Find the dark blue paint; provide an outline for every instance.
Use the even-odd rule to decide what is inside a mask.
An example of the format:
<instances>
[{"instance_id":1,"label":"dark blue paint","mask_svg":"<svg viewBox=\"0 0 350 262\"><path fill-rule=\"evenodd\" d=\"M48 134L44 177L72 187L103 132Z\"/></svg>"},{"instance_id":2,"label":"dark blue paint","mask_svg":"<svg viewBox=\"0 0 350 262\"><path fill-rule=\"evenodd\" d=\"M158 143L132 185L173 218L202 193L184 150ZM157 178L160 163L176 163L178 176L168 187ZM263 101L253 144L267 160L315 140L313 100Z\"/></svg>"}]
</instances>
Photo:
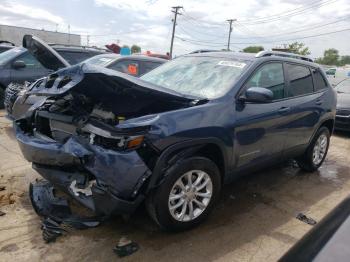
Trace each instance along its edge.
<instances>
[{"instance_id":1,"label":"dark blue paint","mask_svg":"<svg viewBox=\"0 0 350 262\"><path fill-rule=\"evenodd\" d=\"M103 101L117 113L121 109L119 103L113 101L123 101L125 93L124 89L128 86L128 92L133 94L138 109L144 107L152 114L142 115L142 111L135 113L135 117L129 119L115 127L115 134L133 134L133 130L140 130L140 127L145 127L146 146L152 146L158 155L154 168L150 170L142 160L137 151L119 152L88 145L78 141L75 148L82 147L89 151L89 157L84 159L83 167L91 172L102 184L115 189L114 194L126 200L130 199L134 188L140 188L143 182L149 180L148 189L158 185L168 161L177 155L179 151L191 148L199 149L209 144L217 146L222 155L224 165L222 169L225 183L231 180L241 172L300 155L305 151L317 129L328 120L333 121L335 117L336 97L334 90L329 86L324 90L308 95L261 103L243 101L239 98L244 92L244 84L257 68L265 63L273 61L298 63L314 68L319 66L312 63L281 57L270 57L256 58L247 55L217 52L209 54L197 54L203 56L223 56L249 61L249 65L227 94L219 98L195 105L193 97L183 97L178 94L135 78L108 70L81 66L60 71L58 80L66 74L71 75L73 79L68 85L57 90L57 82L48 90L42 87L33 90L32 94L56 96L75 90L89 97L93 95L96 102ZM23 140L30 146L29 150L22 150L28 160L35 162L35 157L29 155L31 151L45 158L39 151L43 151L34 139L27 136L24 140L19 134L20 145ZM173 103L171 109L151 108L161 100L164 105ZM81 150L75 151L70 152L81 160ZM285 84L288 93L289 84L287 76ZM99 97L99 93L106 95L108 91L109 97Z\"/></svg>"}]
</instances>

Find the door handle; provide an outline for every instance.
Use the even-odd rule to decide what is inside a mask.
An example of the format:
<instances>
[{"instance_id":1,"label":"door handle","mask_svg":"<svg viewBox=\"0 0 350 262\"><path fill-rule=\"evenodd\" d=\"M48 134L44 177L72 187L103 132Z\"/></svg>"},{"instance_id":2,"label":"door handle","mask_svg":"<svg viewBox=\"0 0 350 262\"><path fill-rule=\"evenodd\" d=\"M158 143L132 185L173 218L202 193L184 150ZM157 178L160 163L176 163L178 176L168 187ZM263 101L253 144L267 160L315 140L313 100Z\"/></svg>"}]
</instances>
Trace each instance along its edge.
<instances>
[{"instance_id":1,"label":"door handle","mask_svg":"<svg viewBox=\"0 0 350 262\"><path fill-rule=\"evenodd\" d=\"M290 112L291 108L290 110L290 107L282 107L277 111L281 114L285 114L289 112Z\"/></svg>"},{"instance_id":2,"label":"door handle","mask_svg":"<svg viewBox=\"0 0 350 262\"><path fill-rule=\"evenodd\" d=\"M316 101L316 105L321 105L323 102L323 100L321 99L317 99Z\"/></svg>"}]
</instances>

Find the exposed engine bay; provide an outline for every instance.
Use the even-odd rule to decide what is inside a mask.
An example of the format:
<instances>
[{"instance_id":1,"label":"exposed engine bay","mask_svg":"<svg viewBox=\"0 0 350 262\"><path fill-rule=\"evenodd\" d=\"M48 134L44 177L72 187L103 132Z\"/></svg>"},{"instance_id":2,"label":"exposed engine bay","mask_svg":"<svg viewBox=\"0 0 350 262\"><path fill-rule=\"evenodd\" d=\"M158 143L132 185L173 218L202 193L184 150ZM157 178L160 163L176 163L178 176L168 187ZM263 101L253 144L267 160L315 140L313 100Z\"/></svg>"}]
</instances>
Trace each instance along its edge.
<instances>
[{"instance_id":1,"label":"exposed engine bay","mask_svg":"<svg viewBox=\"0 0 350 262\"><path fill-rule=\"evenodd\" d=\"M142 191L152 173L152 168L159 153L148 137L148 133L153 127L150 123L134 124L132 120L148 115L152 116L164 112L189 107L196 106L200 100L192 97L185 97L172 91L160 88L138 79L106 69L98 69L85 65L79 65L58 71L48 77L33 84L27 94L28 99L34 96L42 98L21 118L15 124L17 138L24 157L33 164L33 168L43 177L97 214L104 216L119 213L131 213L143 199Z\"/></svg>"}]
</instances>

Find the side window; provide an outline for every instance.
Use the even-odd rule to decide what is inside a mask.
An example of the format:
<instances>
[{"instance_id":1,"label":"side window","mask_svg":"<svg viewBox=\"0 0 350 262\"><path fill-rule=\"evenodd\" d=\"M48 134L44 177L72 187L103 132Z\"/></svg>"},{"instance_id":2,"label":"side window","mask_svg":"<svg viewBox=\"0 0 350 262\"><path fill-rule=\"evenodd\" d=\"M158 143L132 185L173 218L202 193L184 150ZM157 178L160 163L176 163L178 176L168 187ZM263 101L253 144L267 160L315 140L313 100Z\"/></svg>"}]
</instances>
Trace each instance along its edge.
<instances>
[{"instance_id":1,"label":"side window","mask_svg":"<svg viewBox=\"0 0 350 262\"><path fill-rule=\"evenodd\" d=\"M121 60L123 61L118 61L115 63L111 64L108 68L124 73L135 76L138 76L139 74L139 66L138 62L130 60Z\"/></svg>"},{"instance_id":2,"label":"side window","mask_svg":"<svg viewBox=\"0 0 350 262\"><path fill-rule=\"evenodd\" d=\"M328 69L326 72L326 75L333 76L335 76L336 72L336 69L334 68L330 68L332 69Z\"/></svg>"},{"instance_id":3,"label":"side window","mask_svg":"<svg viewBox=\"0 0 350 262\"><path fill-rule=\"evenodd\" d=\"M289 77L290 83L289 89L288 92L288 96L291 97L307 94L313 93L313 85L311 73L309 68L304 66L290 64L286 64L286 71Z\"/></svg>"},{"instance_id":4,"label":"side window","mask_svg":"<svg viewBox=\"0 0 350 262\"><path fill-rule=\"evenodd\" d=\"M16 60L20 60L24 62L26 64L26 68L31 69L42 69L44 68L38 60L29 53L27 51L26 53L18 57Z\"/></svg>"},{"instance_id":5,"label":"side window","mask_svg":"<svg viewBox=\"0 0 350 262\"><path fill-rule=\"evenodd\" d=\"M249 80L246 85L246 88L253 87L261 87L266 88L272 91L274 96L273 99L275 100L284 98L284 87L285 89L284 79L283 68L282 63L269 63L264 65L255 72L253 76Z\"/></svg>"},{"instance_id":6,"label":"side window","mask_svg":"<svg viewBox=\"0 0 350 262\"><path fill-rule=\"evenodd\" d=\"M319 69L312 69L313 74L314 78L314 83L315 91L321 90L327 88L327 83L320 71Z\"/></svg>"}]
</instances>

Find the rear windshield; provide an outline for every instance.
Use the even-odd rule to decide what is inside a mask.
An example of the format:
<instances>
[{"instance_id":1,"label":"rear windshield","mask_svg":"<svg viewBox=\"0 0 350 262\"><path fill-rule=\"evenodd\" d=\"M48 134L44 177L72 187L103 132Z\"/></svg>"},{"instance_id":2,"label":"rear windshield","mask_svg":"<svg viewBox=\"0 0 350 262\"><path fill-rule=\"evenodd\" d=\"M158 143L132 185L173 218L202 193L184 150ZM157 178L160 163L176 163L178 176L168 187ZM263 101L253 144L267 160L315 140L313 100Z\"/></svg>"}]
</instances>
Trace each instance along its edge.
<instances>
[{"instance_id":1,"label":"rear windshield","mask_svg":"<svg viewBox=\"0 0 350 262\"><path fill-rule=\"evenodd\" d=\"M104 66L108 64L117 58L118 58L118 55L113 56L109 55L106 56L100 55L89 58L85 61L86 63L98 66Z\"/></svg>"},{"instance_id":2,"label":"rear windshield","mask_svg":"<svg viewBox=\"0 0 350 262\"><path fill-rule=\"evenodd\" d=\"M142 76L141 79L185 95L189 95L211 99L219 97L225 94L232 86L234 82L241 74L249 62L227 58L195 56L184 56L173 60L164 64Z\"/></svg>"},{"instance_id":3,"label":"rear windshield","mask_svg":"<svg viewBox=\"0 0 350 262\"><path fill-rule=\"evenodd\" d=\"M76 52L60 50L55 50L66 60L67 60L70 65L74 65L79 63L89 58L99 54L100 53L90 52Z\"/></svg>"},{"instance_id":4,"label":"rear windshield","mask_svg":"<svg viewBox=\"0 0 350 262\"><path fill-rule=\"evenodd\" d=\"M0 65L4 65L13 58L23 52L23 49L17 48L13 48L1 53L0 54Z\"/></svg>"}]
</instances>

